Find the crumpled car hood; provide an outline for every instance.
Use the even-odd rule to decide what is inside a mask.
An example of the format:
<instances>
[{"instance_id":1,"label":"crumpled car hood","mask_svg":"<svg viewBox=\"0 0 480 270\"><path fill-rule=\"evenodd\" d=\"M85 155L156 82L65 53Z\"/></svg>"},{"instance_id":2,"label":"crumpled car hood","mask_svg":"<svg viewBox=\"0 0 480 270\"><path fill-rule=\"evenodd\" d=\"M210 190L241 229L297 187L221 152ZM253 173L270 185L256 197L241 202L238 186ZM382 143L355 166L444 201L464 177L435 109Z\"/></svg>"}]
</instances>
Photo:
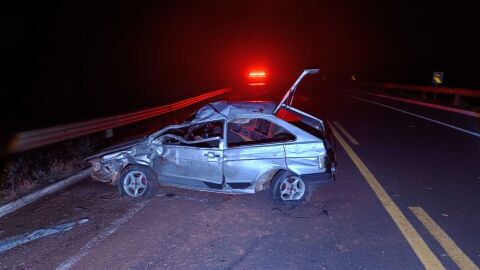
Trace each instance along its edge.
<instances>
[{"instance_id":1,"label":"crumpled car hood","mask_svg":"<svg viewBox=\"0 0 480 270\"><path fill-rule=\"evenodd\" d=\"M86 161L98 158L103 156L109 154L123 150L148 142L148 136L144 138L129 141L115 145L109 147L94 155L85 158Z\"/></svg>"}]
</instances>

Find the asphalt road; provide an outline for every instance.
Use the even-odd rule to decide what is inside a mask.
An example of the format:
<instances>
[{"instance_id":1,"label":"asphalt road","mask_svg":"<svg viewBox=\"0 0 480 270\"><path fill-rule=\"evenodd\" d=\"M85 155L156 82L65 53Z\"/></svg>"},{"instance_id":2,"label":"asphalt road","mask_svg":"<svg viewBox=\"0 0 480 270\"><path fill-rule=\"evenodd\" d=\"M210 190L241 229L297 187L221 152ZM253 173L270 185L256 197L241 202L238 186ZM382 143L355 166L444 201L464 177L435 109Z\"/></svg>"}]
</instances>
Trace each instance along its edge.
<instances>
[{"instance_id":1,"label":"asphalt road","mask_svg":"<svg viewBox=\"0 0 480 270\"><path fill-rule=\"evenodd\" d=\"M337 181L315 192L310 202L292 206L272 202L268 191L252 195L225 195L159 187L159 194L151 200L134 202L116 197L116 191L113 187L89 181L19 211L0 220L0 239L48 226L87 217L91 221L78 225L70 231L45 237L17 247L0 254L0 268L6 269L274 269L421 269L438 266L448 269L477 269L480 264L480 205L477 198L480 193L480 138L443 125L383 106L379 103L477 132L478 119L409 104L365 96L347 91L332 90L317 93L315 98L298 95L295 103L313 114L328 118L346 146L339 142L337 147L338 165ZM345 131L359 144L351 141Z\"/></svg>"}]
</instances>

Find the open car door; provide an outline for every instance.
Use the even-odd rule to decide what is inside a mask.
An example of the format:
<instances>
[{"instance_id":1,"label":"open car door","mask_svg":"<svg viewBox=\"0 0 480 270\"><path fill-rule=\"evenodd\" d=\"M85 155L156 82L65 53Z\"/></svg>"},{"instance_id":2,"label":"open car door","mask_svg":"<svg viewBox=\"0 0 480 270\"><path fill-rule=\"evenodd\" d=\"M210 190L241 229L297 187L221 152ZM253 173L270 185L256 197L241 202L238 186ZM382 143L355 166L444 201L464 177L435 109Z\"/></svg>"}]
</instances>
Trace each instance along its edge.
<instances>
[{"instance_id":1,"label":"open car door","mask_svg":"<svg viewBox=\"0 0 480 270\"><path fill-rule=\"evenodd\" d=\"M162 183L176 186L221 189L223 180L223 131L224 121L218 120L216 121L200 122L169 130L161 136L163 138L161 143L162 153L153 160L153 166Z\"/></svg>"}]
</instances>

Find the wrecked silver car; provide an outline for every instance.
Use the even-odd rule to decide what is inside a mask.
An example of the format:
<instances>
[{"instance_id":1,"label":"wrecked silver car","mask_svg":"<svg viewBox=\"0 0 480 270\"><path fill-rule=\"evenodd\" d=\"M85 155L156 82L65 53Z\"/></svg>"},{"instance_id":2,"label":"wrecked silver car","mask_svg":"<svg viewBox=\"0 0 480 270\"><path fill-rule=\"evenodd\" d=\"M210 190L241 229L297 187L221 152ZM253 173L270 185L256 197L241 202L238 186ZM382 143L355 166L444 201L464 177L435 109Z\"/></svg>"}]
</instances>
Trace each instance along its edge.
<instances>
[{"instance_id":1,"label":"wrecked silver car","mask_svg":"<svg viewBox=\"0 0 480 270\"><path fill-rule=\"evenodd\" d=\"M120 194L132 197L150 197L156 192L157 184L214 192L231 193L253 193L270 188L274 199L284 201L295 201L304 200L318 184L330 182L334 179L335 163L335 155L330 140L332 136L323 121L291 106L294 94L299 83L308 74L318 73L318 69L305 70L285 95L278 105L272 102L241 102L221 101L208 104L198 110L191 121L178 125L168 126L141 140L122 145L112 150L100 153L89 158L92 168L92 177L97 180L113 184L118 186Z\"/></svg>"}]
</instances>

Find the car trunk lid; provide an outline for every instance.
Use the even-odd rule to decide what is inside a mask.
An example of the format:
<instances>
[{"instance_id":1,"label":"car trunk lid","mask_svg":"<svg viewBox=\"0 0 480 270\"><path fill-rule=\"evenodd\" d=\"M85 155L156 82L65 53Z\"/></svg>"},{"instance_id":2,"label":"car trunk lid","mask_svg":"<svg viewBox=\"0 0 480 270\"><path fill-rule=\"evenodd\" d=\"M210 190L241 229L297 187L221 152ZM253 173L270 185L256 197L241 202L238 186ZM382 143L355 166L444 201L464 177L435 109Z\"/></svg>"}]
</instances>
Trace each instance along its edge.
<instances>
[{"instance_id":1,"label":"car trunk lid","mask_svg":"<svg viewBox=\"0 0 480 270\"><path fill-rule=\"evenodd\" d=\"M308 69L304 70L291 87L286 93L275 109L273 114L277 114L284 105L292 106L294 95L298 86L305 76L311 74L315 74L319 73L320 69Z\"/></svg>"}]
</instances>

